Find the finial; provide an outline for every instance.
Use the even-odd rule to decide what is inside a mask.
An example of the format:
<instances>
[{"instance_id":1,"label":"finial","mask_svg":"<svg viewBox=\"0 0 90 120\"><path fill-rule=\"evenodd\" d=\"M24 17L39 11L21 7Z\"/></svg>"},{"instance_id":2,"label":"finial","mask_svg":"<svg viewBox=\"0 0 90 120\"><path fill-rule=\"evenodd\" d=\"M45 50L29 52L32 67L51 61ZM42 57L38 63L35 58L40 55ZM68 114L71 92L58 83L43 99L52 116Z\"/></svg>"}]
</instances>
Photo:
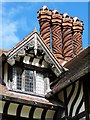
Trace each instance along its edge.
<instances>
[{"instance_id":1,"label":"finial","mask_svg":"<svg viewBox=\"0 0 90 120\"><path fill-rule=\"evenodd\" d=\"M48 9L49 8L45 5L41 8L44 10Z\"/></svg>"},{"instance_id":2,"label":"finial","mask_svg":"<svg viewBox=\"0 0 90 120\"><path fill-rule=\"evenodd\" d=\"M77 16L73 18L73 19L75 23L78 19L78 18Z\"/></svg>"},{"instance_id":3,"label":"finial","mask_svg":"<svg viewBox=\"0 0 90 120\"><path fill-rule=\"evenodd\" d=\"M34 32L37 32L36 27L34 28Z\"/></svg>"},{"instance_id":4,"label":"finial","mask_svg":"<svg viewBox=\"0 0 90 120\"><path fill-rule=\"evenodd\" d=\"M57 9L55 9L52 11L53 13L54 14L58 13Z\"/></svg>"},{"instance_id":5,"label":"finial","mask_svg":"<svg viewBox=\"0 0 90 120\"><path fill-rule=\"evenodd\" d=\"M69 15L66 13L64 13L63 16L64 18Z\"/></svg>"}]
</instances>

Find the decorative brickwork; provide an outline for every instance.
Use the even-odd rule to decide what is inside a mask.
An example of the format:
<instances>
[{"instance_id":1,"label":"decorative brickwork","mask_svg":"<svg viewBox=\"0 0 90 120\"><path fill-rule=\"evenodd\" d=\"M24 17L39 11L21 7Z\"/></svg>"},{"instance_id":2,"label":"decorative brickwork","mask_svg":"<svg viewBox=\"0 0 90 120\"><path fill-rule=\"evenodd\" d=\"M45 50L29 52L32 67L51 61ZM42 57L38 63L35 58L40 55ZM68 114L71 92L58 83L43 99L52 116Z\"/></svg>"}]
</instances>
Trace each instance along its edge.
<instances>
[{"instance_id":1,"label":"decorative brickwork","mask_svg":"<svg viewBox=\"0 0 90 120\"><path fill-rule=\"evenodd\" d=\"M57 12L59 11L55 10L53 11L52 12L52 20L51 24L52 36L52 48L53 52L58 59L60 63L63 59L62 48L62 36L61 27L62 19L62 15Z\"/></svg>"},{"instance_id":2,"label":"decorative brickwork","mask_svg":"<svg viewBox=\"0 0 90 120\"><path fill-rule=\"evenodd\" d=\"M74 17L73 20L74 20L73 23L73 41L74 49L74 53L75 55L79 54L82 50L82 37L83 25L82 21L79 21L77 17Z\"/></svg>"},{"instance_id":3,"label":"decorative brickwork","mask_svg":"<svg viewBox=\"0 0 90 120\"><path fill-rule=\"evenodd\" d=\"M78 18L76 17L73 18L67 15L69 14L65 13L63 15L58 13L58 11L56 10L53 11L48 9L47 6L43 6L42 9L39 10L38 14L38 18L40 26L40 34L47 46L50 48L51 43L52 45L52 51L55 55L58 60L59 63L61 63L65 61L69 61L70 60L81 52L82 48L82 39L83 25L82 21L78 20Z\"/></svg>"},{"instance_id":4,"label":"decorative brickwork","mask_svg":"<svg viewBox=\"0 0 90 120\"><path fill-rule=\"evenodd\" d=\"M63 46L63 53L65 60L69 60L69 59L73 58L73 49L72 36L72 25L73 19L66 14L68 13L64 13L63 16L63 23L62 24L63 28L62 32Z\"/></svg>"},{"instance_id":5,"label":"decorative brickwork","mask_svg":"<svg viewBox=\"0 0 90 120\"><path fill-rule=\"evenodd\" d=\"M50 26L51 16L52 12L49 10L48 9L46 6L41 7L43 8L38 12L38 18L40 26L40 34L43 39L49 48L50 48Z\"/></svg>"}]
</instances>

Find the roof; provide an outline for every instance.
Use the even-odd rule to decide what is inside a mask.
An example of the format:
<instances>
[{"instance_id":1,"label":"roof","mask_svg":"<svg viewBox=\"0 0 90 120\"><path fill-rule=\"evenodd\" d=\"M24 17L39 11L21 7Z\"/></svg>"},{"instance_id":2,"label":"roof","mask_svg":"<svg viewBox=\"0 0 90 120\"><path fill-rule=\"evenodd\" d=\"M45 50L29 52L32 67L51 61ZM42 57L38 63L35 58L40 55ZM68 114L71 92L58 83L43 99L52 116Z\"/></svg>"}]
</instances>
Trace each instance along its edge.
<instances>
[{"instance_id":1,"label":"roof","mask_svg":"<svg viewBox=\"0 0 90 120\"><path fill-rule=\"evenodd\" d=\"M0 56L4 55L2 54L7 55L9 51L10 50L5 50L1 48L0 49Z\"/></svg>"},{"instance_id":2,"label":"roof","mask_svg":"<svg viewBox=\"0 0 90 120\"><path fill-rule=\"evenodd\" d=\"M86 75L90 72L90 66L89 62L90 56L90 46L89 46L85 49L79 54L74 58L66 63L64 66L65 67L69 70L64 74L60 77L62 78L59 78L57 82L51 84L53 84L52 86L52 90L50 94L49 92L46 96L46 97L50 97L54 95L56 93L60 91L64 88L66 87L77 80L81 80L79 79Z\"/></svg>"},{"instance_id":3,"label":"roof","mask_svg":"<svg viewBox=\"0 0 90 120\"><path fill-rule=\"evenodd\" d=\"M36 33L40 38L43 44L45 45L46 49L50 50L49 51L53 56L55 60L59 63L58 59L57 58L54 54L47 46L42 37L38 34L36 30L35 30L27 36L21 41L17 44L9 51L8 50L8 54L9 54L17 48L26 41L33 35Z\"/></svg>"},{"instance_id":4,"label":"roof","mask_svg":"<svg viewBox=\"0 0 90 120\"><path fill-rule=\"evenodd\" d=\"M57 108L57 104L52 103L48 100L43 97L35 96L28 94L22 93L22 94L17 92L11 91L8 90L6 86L0 84L0 95L4 96L4 99L9 100L15 102L19 102L25 104L30 104L34 102L35 103L39 104L43 104L43 106L47 105L52 106L56 106ZM60 105L58 105L61 107L64 107Z\"/></svg>"},{"instance_id":5,"label":"roof","mask_svg":"<svg viewBox=\"0 0 90 120\"><path fill-rule=\"evenodd\" d=\"M43 48L45 53L46 50L46 54L47 53L50 60L51 61L53 61L53 63L57 69L58 73L57 71L57 74L60 74L66 70L62 67L63 66L59 64L59 62L56 57L53 53L47 46L45 42L43 41L42 37L38 34L36 30L34 31L26 37L14 47L8 52L7 57L8 60L12 58L17 52L21 50L22 47L23 49L23 45L24 47L27 43L28 45L34 38L36 34L37 38L37 42L38 40L40 44Z\"/></svg>"}]
</instances>

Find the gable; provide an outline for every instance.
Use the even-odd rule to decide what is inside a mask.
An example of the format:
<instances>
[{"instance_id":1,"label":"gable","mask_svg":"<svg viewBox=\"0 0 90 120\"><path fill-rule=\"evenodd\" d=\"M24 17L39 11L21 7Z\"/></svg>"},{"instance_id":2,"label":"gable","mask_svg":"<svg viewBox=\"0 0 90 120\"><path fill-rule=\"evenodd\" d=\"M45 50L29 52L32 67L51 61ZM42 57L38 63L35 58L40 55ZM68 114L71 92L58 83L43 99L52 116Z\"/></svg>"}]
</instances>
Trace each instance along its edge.
<instances>
[{"instance_id":1,"label":"gable","mask_svg":"<svg viewBox=\"0 0 90 120\"><path fill-rule=\"evenodd\" d=\"M64 69L63 68L58 62L54 55L53 55L51 50L49 49L48 48L45 44L41 39L37 32L35 32L30 35L32 36L29 36L25 41L25 39L21 42L15 47L10 51L7 57L7 60L9 64L13 66L17 60L18 61L20 62L21 58L22 58L24 63L26 64L30 64L31 65L40 67L45 68L49 68L54 72L57 77L62 73Z\"/></svg>"}]
</instances>

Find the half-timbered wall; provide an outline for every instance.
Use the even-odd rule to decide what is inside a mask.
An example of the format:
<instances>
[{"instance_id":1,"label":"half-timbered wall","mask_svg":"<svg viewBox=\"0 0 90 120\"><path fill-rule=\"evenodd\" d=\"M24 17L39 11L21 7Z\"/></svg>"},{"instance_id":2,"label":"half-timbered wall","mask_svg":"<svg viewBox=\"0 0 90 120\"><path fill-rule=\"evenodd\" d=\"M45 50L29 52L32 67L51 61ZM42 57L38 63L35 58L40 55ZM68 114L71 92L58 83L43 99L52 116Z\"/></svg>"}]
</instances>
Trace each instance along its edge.
<instances>
[{"instance_id":1,"label":"half-timbered wall","mask_svg":"<svg viewBox=\"0 0 90 120\"><path fill-rule=\"evenodd\" d=\"M85 111L85 107L83 99L83 84L79 81L78 81L71 86L66 89L67 93L67 104L68 108L67 106L68 111L68 115L73 117L74 116L77 114L81 113L81 112Z\"/></svg>"},{"instance_id":2,"label":"half-timbered wall","mask_svg":"<svg viewBox=\"0 0 90 120\"><path fill-rule=\"evenodd\" d=\"M55 112L57 111L55 110L54 110L46 108L42 108L34 106L30 106L22 104L15 103L7 101L4 101L0 100L0 120L1 118L1 117L6 120L8 120L9 117L10 119L11 120L11 119L16 120L17 117L18 119L22 120L20 119L25 120L30 120L28 119L33 120L53 120Z\"/></svg>"},{"instance_id":3,"label":"half-timbered wall","mask_svg":"<svg viewBox=\"0 0 90 120\"><path fill-rule=\"evenodd\" d=\"M85 110L85 105L83 91L83 82L82 81L78 81L74 83L60 92L58 93L58 97L60 101L64 102L65 108L65 110L62 114L61 118L65 117L63 116L68 116L72 118L73 117L79 114L84 112Z\"/></svg>"}]
</instances>

